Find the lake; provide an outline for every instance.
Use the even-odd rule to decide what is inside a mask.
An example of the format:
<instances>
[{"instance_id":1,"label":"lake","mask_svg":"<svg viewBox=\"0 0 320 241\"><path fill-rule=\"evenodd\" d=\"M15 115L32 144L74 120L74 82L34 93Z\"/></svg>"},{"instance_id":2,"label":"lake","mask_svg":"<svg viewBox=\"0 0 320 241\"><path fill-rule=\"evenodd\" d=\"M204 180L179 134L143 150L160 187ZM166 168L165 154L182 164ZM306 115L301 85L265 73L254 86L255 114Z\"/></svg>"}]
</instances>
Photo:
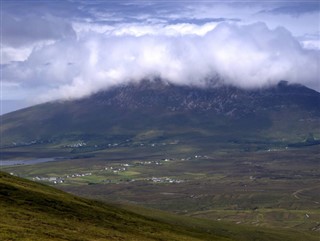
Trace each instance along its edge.
<instances>
[{"instance_id":1,"label":"lake","mask_svg":"<svg viewBox=\"0 0 320 241\"><path fill-rule=\"evenodd\" d=\"M26 160L1 160L0 162L0 166L7 166L24 165L32 165L46 162L59 161L63 160L64 159L60 157L58 157L53 158L42 158Z\"/></svg>"}]
</instances>

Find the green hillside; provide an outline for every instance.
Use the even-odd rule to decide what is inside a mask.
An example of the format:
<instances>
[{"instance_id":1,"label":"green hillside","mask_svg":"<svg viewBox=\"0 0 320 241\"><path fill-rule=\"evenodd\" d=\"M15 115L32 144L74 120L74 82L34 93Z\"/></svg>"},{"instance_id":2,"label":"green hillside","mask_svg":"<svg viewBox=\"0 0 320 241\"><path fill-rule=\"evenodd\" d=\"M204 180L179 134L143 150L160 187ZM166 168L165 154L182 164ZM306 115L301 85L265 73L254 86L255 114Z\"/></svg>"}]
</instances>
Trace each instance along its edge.
<instances>
[{"instance_id":1,"label":"green hillside","mask_svg":"<svg viewBox=\"0 0 320 241\"><path fill-rule=\"evenodd\" d=\"M0 172L0 240L140 240L247 240L271 240L275 241L296 240L318 240L318 236L295 231L255 228L243 226L238 226L199 219L188 218L162 212L135 207L123 207L80 198L55 189L51 187L26 180Z\"/></svg>"},{"instance_id":2,"label":"green hillside","mask_svg":"<svg viewBox=\"0 0 320 241\"><path fill-rule=\"evenodd\" d=\"M76 141L82 140L87 145L80 151L87 152L111 148L107 144L114 143L123 146L133 147L143 142L158 142L180 140L198 146L204 143L215 143L229 146L230 142L235 143L246 141L257 143L263 141L267 143L285 145L302 141L310 133L314 134L315 138L319 138L320 93L302 86L280 84L272 88L248 91L229 87L203 89L146 82L141 84L118 87L105 92L101 92L86 98L61 102L46 103L7 114L2 117L2 124L1 133L3 146L11 148L43 145L62 148L67 146Z\"/></svg>"}]
</instances>

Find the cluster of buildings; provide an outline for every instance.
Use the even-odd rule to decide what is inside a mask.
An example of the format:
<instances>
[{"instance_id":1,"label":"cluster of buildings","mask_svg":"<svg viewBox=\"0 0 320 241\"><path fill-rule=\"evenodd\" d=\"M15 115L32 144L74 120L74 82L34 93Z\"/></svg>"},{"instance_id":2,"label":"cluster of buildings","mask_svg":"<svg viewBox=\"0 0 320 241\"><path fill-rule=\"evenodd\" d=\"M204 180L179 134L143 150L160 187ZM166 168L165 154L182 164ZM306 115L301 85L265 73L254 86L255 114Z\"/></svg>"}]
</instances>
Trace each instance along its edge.
<instances>
[{"instance_id":1,"label":"cluster of buildings","mask_svg":"<svg viewBox=\"0 0 320 241\"><path fill-rule=\"evenodd\" d=\"M87 145L84 141L79 141L77 142L72 144L66 145L63 147L70 148L76 148L83 147Z\"/></svg>"},{"instance_id":2,"label":"cluster of buildings","mask_svg":"<svg viewBox=\"0 0 320 241\"><path fill-rule=\"evenodd\" d=\"M90 176L93 174L90 172L88 173L84 173L80 174L78 173L67 175L64 177L41 177L37 176L31 179L35 181L40 181L49 182L55 184L60 184L65 183L65 179L70 178L74 178L81 177Z\"/></svg>"},{"instance_id":3,"label":"cluster of buildings","mask_svg":"<svg viewBox=\"0 0 320 241\"><path fill-rule=\"evenodd\" d=\"M153 177L150 179L149 180L155 183L181 183L185 181L183 180L175 179L167 177Z\"/></svg>"},{"instance_id":4,"label":"cluster of buildings","mask_svg":"<svg viewBox=\"0 0 320 241\"><path fill-rule=\"evenodd\" d=\"M126 171L128 169L125 167L114 167L110 166L112 167L105 167L106 172L107 171L110 171L114 173L117 173Z\"/></svg>"}]
</instances>

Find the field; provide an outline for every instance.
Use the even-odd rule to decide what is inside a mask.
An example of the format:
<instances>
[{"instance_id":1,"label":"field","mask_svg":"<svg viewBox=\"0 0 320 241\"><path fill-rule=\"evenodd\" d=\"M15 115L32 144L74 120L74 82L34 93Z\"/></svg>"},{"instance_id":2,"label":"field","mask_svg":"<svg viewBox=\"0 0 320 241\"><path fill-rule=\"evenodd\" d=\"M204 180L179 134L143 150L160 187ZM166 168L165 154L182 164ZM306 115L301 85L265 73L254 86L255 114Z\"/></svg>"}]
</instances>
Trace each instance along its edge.
<instances>
[{"instance_id":1,"label":"field","mask_svg":"<svg viewBox=\"0 0 320 241\"><path fill-rule=\"evenodd\" d=\"M176 215L164 212L127 205L116 205L99 202L74 196L48 186L15 177L0 171L0 239L5 241L22 240L28 241L45 240L68 240L72 241L101 240L155 240L186 241L197 240L236 241L271 240L275 241L310 240L317 240L317 236L296 230L282 230L278 228L255 228L243 225L236 225L223 222L213 221Z\"/></svg>"},{"instance_id":2,"label":"field","mask_svg":"<svg viewBox=\"0 0 320 241\"><path fill-rule=\"evenodd\" d=\"M172 140L168 143L158 142L129 145L117 145L100 150L83 152L81 148L73 148L65 149L53 147L42 152L42 146L35 146L26 150L21 147L7 149L2 152L12 159L28 159L52 156L65 158L50 162L28 165L2 166L2 170L22 177L52 185L57 188L81 196L114 203L121 203L125 205L138 205L150 208L168 211L186 216L199 217L218 222L229 222L241 225L259 226L267 228L280 227L291 230L300 230L318 236L320 229L320 185L319 146L305 146L297 148L289 148L279 145L273 145L262 143L246 143L244 148L244 144L230 143L226 149L217 142L216 146L204 145L193 145Z\"/></svg>"}]
</instances>

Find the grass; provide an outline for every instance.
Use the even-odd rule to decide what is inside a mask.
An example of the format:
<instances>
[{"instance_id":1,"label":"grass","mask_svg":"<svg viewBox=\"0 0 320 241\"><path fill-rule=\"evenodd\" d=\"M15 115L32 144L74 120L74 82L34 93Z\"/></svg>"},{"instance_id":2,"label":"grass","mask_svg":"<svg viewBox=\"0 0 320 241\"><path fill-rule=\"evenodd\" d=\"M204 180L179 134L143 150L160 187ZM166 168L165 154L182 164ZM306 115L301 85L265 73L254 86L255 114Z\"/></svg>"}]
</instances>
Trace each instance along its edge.
<instances>
[{"instance_id":1,"label":"grass","mask_svg":"<svg viewBox=\"0 0 320 241\"><path fill-rule=\"evenodd\" d=\"M0 216L0 240L7 240L182 240L219 240L223 241L240 240L273 240L317 240L316 236L301 232L273 229L262 229L216 222L205 220L179 216L155 210L150 210L135 206L107 204L73 196L48 186L36 183L0 172Z\"/></svg>"},{"instance_id":2,"label":"grass","mask_svg":"<svg viewBox=\"0 0 320 241\"><path fill-rule=\"evenodd\" d=\"M239 224L241 223L256 226L264 227L271 226L267 223L272 223L276 227L280 226L285 227L292 229L299 227L301 229L305 229L310 230L314 227L314 223L317 223L320 219L320 214L315 210L297 210L275 209L277 208L268 209L264 209L250 210L209 210L196 212L190 215L193 217L199 217L214 220L225 220L232 221Z\"/></svg>"},{"instance_id":3,"label":"grass","mask_svg":"<svg viewBox=\"0 0 320 241\"><path fill-rule=\"evenodd\" d=\"M1 173L1 211L0 234L1 240L166 240L166 237L171 240L201 240L202 233L196 233L189 235L188 230L176 230L167 224L151 220L140 215L109 205L76 197L57 190L50 187L24 180Z\"/></svg>"},{"instance_id":4,"label":"grass","mask_svg":"<svg viewBox=\"0 0 320 241\"><path fill-rule=\"evenodd\" d=\"M227 137L219 142L219 136L212 140L210 136L203 139L181 139L175 144L160 145L163 141L144 141L144 147L134 143L130 146L120 146L87 153L79 153L73 154L62 148L49 148L38 146L22 147L2 149L6 156L15 159L26 159L35 157L64 156L65 160L58 162L42 163L35 166L25 166L1 167L6 171L23 177L32 178L36 176L65 176L69 174L91 172L92 176L80 177L69 179L63 184L56 187L74 194L106 201L114 201L131 204L137 204L147 207L215 221L219 219L230 222L269 228L283 227L292 230L299 230L313 235L319 224L319 193L320 188L319 177L319 151L318 146L286 149L282 145L271 142L258 141L254 139L236 140L226 145ZM160 166L152 165L138 165L129 167L126 171L115 174L103 169L108 166L119 166L125 163L133 164L142 161L158 161L165 158L173 159ZM154 183L148 180L152 177L167 177L186 181L178 184ZM195 159L196 154L202 156ZM153 142L158 145L152 147ZM306 218L305 213L311 217Z\"/></svg>"},{"instance_id":5,"label":"grass","mask_svg":"<svg viewBox=\"0 0 320 241\"><path fill-rule=\"evenodd\" d=\"M148 210L128 206L126 211L115 206L74 197L50 188L1 174L2 181L11 179L3 187L9 189L3 193L5 199L1 201L1 214L7 222L1 222L1 237L10 240L36 240L38 233L41 240L113 240L127 239L189 240L194 239L211 240L311 240L318 234L313 231L319 229L320 172L319 167L319 146L285 149L288 144L303 142L311 132L317 140L320 136L318 94L301 89L302 96L296 96L296 89L289 89L290 97L287 92L277 94L272 91L254 103L245 98L241 106L235 105L239 110L247 105L256 108L254 114L230 116L208 111L168 111L164 106L155 112L153 108L142 109L138 111L98 105L93 101L80 100L75 102L49 103L3 116L1 159L30 159L46 157L66 157L64 161L38 164L34 166L1 167L1 169L31 179L37 176L46 177L65 176L77 173L92 173L92 175L66 178L66 182L56 187L75 194L105 201L117 201L128 204L132 203L182 214L189 217L179 217L153 210ZM116 173L104 170L108 166L118 166L125 163L135 164L139 161L158 161L165 158L173 160L160 166L150 165L135 165L122 172ZM151 177L184 180L180 183L152 183ZM86 146L80 148L71 146L81 141L86 142ZM247 224L252 227L222 223L224 220L240 224ZM193 219L189 216L203 217L208 220ZM280 226L288 230L273 229ZM124 233L123 226L128 227ZM255 228L262 225L263 229Z\"/></svg>"},{"instance_id":6,"label":"grass","mask_svg":"<svg viewBox=\"0 0 320 241\"><path fill-rule=\"evenodd\" d=\"M102 151L89 158L69 159L58 162L50 162L27 166L1 167L6 171L23 177L32 178L36 176L64 176L76 173L93 173L89 176L65 179L65 183L56 185L56 187L74 194L106 201L117 201L123 203L133 203L156 209L160 209L189 216L202 217L212 220L220 219L236 223L243 223L254 226L275 227L280 226L291 229L297 229L310 232L317 227L319 215L319 196L320 190L318 161L320 157L317 146L294 149L277 149L270 151L246 152L233 151L229 153L210 151L204 146L202 150L191 153L179 153L180 147L177 143L177 153L168 151L158 155L149 155L149 150L145 147L146 153L141 153L139 148L124 151L121 157L120 152L124 148L116 148L109 152ZM152 183L151 177L170 178L185 181L181 183ZM105 167L121 167L124 163L132 165L122 172L116 174L109 170L105 170ZM134 165L139 162L151 161L160 161L165 158L173 159L168 162L162 161L162 165ZM311 217L304 218L306 213ZM201 158L194 158L199 154ZM153 146L148 148L154 150ZM113 156L114 151L117 157ZM259 222L254 221L259 218Z\"/></svg>"}]
</instances>

